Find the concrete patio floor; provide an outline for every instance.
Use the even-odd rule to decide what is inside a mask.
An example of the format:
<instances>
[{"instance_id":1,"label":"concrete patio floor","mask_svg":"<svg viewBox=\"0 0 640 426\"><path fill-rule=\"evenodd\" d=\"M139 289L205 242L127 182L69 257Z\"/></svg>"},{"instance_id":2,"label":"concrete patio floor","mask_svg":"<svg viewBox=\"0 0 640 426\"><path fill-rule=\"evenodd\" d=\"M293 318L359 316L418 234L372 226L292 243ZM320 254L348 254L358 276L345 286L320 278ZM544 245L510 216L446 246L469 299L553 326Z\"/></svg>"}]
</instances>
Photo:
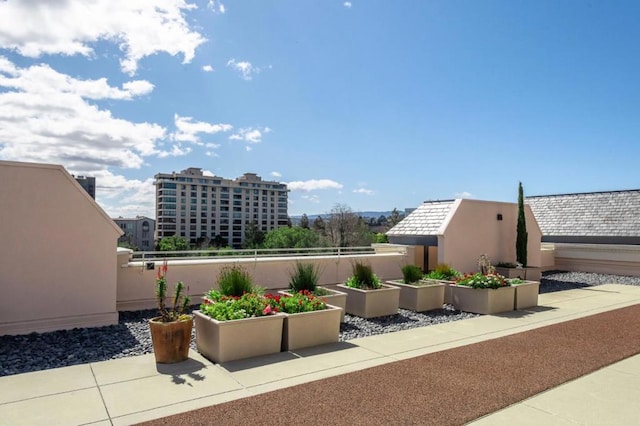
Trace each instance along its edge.
<instances>
[{"instance_id":1,"label":"concrete patio floor","mask_svg":"<svg viewBox=\"0 0 640 426\"><path fill-rule=\"evenodd\" d=\"M162 417L370 367L538 328L640 303L640 287L609 284L600 286L543 294L539 298L539 306L534 309L481 317L352 340L319 347L215 365L192 350L188 362L171 365L156 364L152 354L4 377L0 377L0 425L126 425ZM640 410L636 409L640 394L640 354L557 387L475 421L473 425L542 424L553 425L640 424Z\"/></svg>"}]
</instances>

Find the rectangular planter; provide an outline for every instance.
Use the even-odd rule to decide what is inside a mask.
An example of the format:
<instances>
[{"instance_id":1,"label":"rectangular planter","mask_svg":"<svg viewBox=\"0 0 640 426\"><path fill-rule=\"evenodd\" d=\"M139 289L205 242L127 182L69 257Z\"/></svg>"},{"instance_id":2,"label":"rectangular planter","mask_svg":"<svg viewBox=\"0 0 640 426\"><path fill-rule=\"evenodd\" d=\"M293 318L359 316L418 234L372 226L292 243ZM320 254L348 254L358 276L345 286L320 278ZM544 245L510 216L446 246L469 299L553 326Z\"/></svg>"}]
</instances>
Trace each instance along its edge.
<instances>
[{"instance_id":1,"label":"rectangular planter","mask_svg":"<svg viewBox=\"0 0 640 426\"><path fill-rule=\"evenodd\" d=\"M406 284L398 280L388 281L388 283L400 288L399 308L420 312L443 308L444 300L445 284L439 281L429 281L425 280L412 284Z\"/></svg>"},{"instance_id":2,"label":"rectangular planter","mask_svg":"<svg viewBox=\"0 0 640 426\"><path fill-rule=\"evenodd\" d=\"M457 309L461 311L482 314L492 314L514 310L514 300L515 288L508 286L495 289L475 289L471 287L455 285L450 289L452 290L453 306Z\"/></svg>"},{"instance_id":3,"label":"rectangular planter","mask_svg":"<svg viewBox=\"0 0 640 426\"><path fill-rule=\"evenodd\" d=\"M327 305L327 309L323 310L291 314L285 314L282 338L282 351L290 351L330 343L338 342L340 329L340 318L342 309L331 305Z\"/></svg>"},{"instance_id":4,"label":"rectangular planter","mask_svg":"<svg viewBox=\"0 0 640 426\"><path fill-rule=\"evenodd\" d=\"M344 317L345 313L346 305L347 294L343 292L336 290L331 289L324 287L318 287L328 292L330 294L323 296L319 296L326 301L327 304L332 305L341 309L340 322L344 322ZM280 294L291 295L290 290L282 290L277 292Z\"/></svg>"},{"instance_id":5,"label":"rectangular planter","mask_svg":"<svg viewBox=\"0 0 640 426\"><path fill-rule=\"evenodd\" d=\"M539 281L541 277L541 269L537 267L510 268L506 267L495 267L496 273L503 276L508 279L515 278L519 278L525 280L535 281Z\"/></svg>"},{"instance_id":6,"label":"rectangular planter","mask_svg":"<svg viewBox=\"0 0 640 426\"><path fill-rule=\"evenodd\" d=\"M399 304L400 288L386 284L382 284L382 287L378 289L365 290L348 287L343 284L338 284L337 287L347 294L346 309L346 313L364 318L370 318L397 314Z\"/></svg>"},{"instance_id":7,"label":"rectangular planter","mask_svg":"<svg viewBox=\"0 0 640 426\"><path fill-rule=\"evenodd\" d=\"M197 350L205 357L217 363L230 361L281 352L283 325L285 314L278 314L237 320L223 321L218 321L207 316L196 310L194 314L196 331L196 342Z\"/></svg>"},{"instance_id":8,"label":"rectangular planter","mask_svg":"<svg viewBox=\"0 0 640 426\"><path fill-rule=\"evenodd\" d=\"M453 300L452 297L451 286L456 284L455 283L454 281L443 280L439 280L444 284L445 284L444 297L444 303L447 304L452 304Z\"/></svg>"},{"instance_id":9,"label":"rectangular planter","mask_svg":"<svg viewBox=\"0 0 640 426\"><path fill-rule=\"evenodd\" d=\"M514 305L514 310L519 310L528 308L538 306L538 302L539 288L540 283L537 281L525 281L524 283L518 284L512 284L511 286L515 288Z\"/></svg>"}]
</instances>

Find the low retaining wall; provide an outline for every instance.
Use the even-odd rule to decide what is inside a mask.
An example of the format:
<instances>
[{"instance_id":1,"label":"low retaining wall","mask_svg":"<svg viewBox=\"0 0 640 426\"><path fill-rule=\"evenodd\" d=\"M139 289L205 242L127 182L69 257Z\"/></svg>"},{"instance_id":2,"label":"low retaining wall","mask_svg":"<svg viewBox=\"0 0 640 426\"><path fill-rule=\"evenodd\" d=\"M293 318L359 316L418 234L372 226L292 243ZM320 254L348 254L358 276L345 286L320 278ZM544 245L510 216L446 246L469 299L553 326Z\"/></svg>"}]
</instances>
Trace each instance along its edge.
<instances>
[{"instance_id":1,"label":"low retaining wall","mask_svg":"<svg viewBox=\"0 0 640 426\"><path fill-rule=\"evenodd\" d=\"M253 258L219 258L190 260L168 259L167 279L169 286L169 294L172 294L176 282L183 280L194 303L198 303L201 296L212 288L217 288L217 278L222 268L233 265L241 265L251 274L254 284L270 291L288 288L289 274L297 262L308 262L319 266L319 285L334 285L344 282L351 274L353 261L360 260L371 265L374 272L383 280L396 279L402 276L401 268L408 263L413 263L415 256L414 247L407 247L401 251L384 251L376 254L328 256L277 257ZM124 311L156 308L155 293L155 285L158 269L162 264L161 260L153 262L154 270L147 269L146 262L128 260L131 252L120 252L118 258L117 311Z\"/></svg>"},{"instance_id":2,"label":"low retaining wall","mask_svg":"<svg viewBox=\"0 0 640 426\"><path fill-rule=\"evenodd\" d=\"M554 243L555 255L555 262L554 269L561 270L599 273L632 276L640 276L640 246L636 245L581 244Z\"/></svg>"}]
</instances>

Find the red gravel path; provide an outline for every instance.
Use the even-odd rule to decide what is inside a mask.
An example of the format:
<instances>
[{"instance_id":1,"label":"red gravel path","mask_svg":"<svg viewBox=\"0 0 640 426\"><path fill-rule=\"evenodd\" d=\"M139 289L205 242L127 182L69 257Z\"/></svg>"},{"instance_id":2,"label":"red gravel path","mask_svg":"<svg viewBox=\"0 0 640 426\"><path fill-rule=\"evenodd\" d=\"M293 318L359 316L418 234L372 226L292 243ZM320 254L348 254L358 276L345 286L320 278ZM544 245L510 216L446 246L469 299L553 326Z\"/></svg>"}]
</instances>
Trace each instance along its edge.
<instances>
[{"instance_id":1,"label":"red gravel path","mask_svg":"<svg viewBox=\"0 0 640 426\"><path fill-rule=\"evenodd\" d=\"M148 425L360 425L388 424L417 425L460 425L497 410L636 354L640 353L640 304L513 335L409 359L225 403L144 423Z\"/></svg>"}]
</instances>

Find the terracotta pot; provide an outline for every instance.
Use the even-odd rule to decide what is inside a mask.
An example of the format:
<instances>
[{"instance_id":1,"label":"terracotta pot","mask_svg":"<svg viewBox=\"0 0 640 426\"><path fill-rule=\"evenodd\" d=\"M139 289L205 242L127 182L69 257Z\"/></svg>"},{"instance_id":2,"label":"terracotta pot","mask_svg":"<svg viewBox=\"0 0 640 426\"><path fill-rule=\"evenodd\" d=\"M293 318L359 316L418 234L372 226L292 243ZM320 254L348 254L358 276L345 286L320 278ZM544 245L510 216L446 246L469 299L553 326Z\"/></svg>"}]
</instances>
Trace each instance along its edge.
<instances>
[{"instance_id":1,"label":"terracotta pot","mask_svg":"<svg viewBox=\"0 0 640 426\"><path fill-rule=\"evenodd\" d=\"M149 321L155 358L157 363L175 363L187 360L190 345L193 323L193 319L170 322L160 322L161 317L157 317L150 320Z\"/></svg>"}]
</instances>

